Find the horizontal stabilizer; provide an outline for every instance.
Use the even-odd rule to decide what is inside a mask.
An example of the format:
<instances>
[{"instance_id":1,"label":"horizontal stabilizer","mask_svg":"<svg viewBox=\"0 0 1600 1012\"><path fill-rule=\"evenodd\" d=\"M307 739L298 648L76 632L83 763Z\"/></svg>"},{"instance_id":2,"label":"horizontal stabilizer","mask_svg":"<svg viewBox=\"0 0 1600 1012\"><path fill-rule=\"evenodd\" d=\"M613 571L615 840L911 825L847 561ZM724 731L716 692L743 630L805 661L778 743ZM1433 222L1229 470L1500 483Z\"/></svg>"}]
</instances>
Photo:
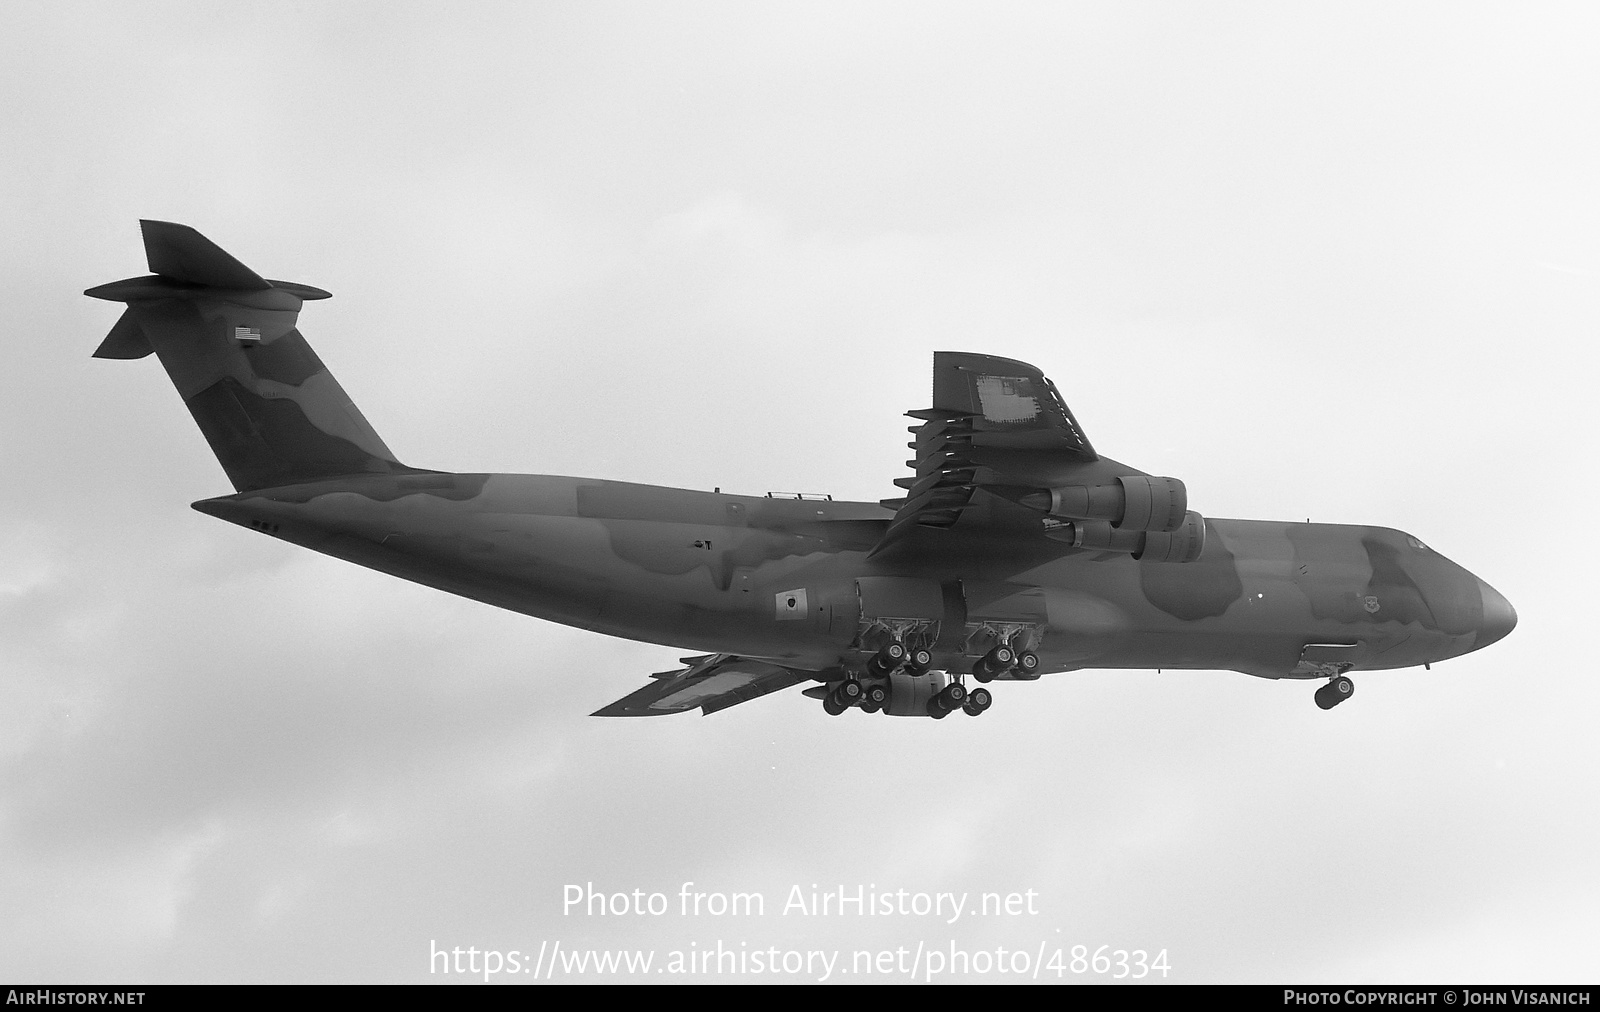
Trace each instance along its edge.
<instances>
[{"instance_id":1,"label":"horizontal stabilizer","mask_svg":"<svg viewBox=\"0 0 1600 1012\"><path fill-rule=\"evenodd\" d=\"M174 280L212 287L237 290L263 290L272 287L267 281L190 226L163 221L141 220L140 224L149 268L155 274Z\"/></svg>"},{"instance_id":2,"label":"horizontal stabilizer","mask_svg":"<svg viewBox=\"0 0 1600 1012\"><path fill-rule=\"evenodd\" d=\"M93 357L105 359L138 359L153 353L154 349L137 321L134 311L130 308L124 312L112 329L93 354Z\"/></svg>"}]
</instances>

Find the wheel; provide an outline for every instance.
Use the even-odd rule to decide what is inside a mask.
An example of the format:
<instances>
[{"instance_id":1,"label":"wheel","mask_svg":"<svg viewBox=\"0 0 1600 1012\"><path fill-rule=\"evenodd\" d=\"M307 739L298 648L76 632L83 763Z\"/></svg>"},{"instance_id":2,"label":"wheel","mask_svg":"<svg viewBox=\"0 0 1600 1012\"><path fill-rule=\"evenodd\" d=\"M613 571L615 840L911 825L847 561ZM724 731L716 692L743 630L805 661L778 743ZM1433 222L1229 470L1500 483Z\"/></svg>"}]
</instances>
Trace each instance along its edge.
<instances>
[{"instance_id":1,"label":"wheel","mask_svg":"<svg viewBox=\"0 0 1600 1012\"><path fill-rule=\"evenodd\" d=\"M864 705L869 704L881 708L888 700L889 694L888 687L881 685L873 685L865 690L864 697Z\"/></svg>"},{"instance_id":2,"label":"wheel","mask_svg":"<svg viewBox=\"0 0 1600 1012\"><path fill-rule=\"evenodd\" d=\"M961 706L967 698L966 689L959 683L952 683L944 688L935 698L936 702L945 710L953 710Z\"/></svg>"},{"instance_id":3,"label":"wheel","mask_svg":"<svg viewBox=\"0 0 1600 1012\"><path fill-rule=\"evenodd\" d=\"M1016 654L1015 667L1020 677L1031 680L1039 677L1041 661L1037 654L1031 651L1024 650Z\"/></svg>"},{"instance_id":4,"label":"wheel","mask_svg":"<svg viewBox=\"0 0 1600 1012\"><path fill-rule=\"evenodd\" d=\"M992 704L993 699L991 691L981 687L973 690L968 694L967 705L976 706L980 712L989 708Z\"/></svg>"},{"instance_id":5,"label":"wheel","mask_svg":"<svg viewBox=\"0 0 1600 1012\"><path fill-rule=\"evenodd\" d=\"M981 682L988 682L1009 670L1015 660L1015 654L1010 648L1002 644L995 647L974 664L972 672L975 678Z\"/></svg>"},{"instance_id":6,"label":"wheel","mask_svg":"<svg viewBox=\"0 0 1600 1012\"><path fill-rule=\"evenodd\" d=\"M823 699L823 707L826 713L833 716L841 715L849 708L848 704L842 703L836 698L836 694L831 694Z\"/></svg>"},{"instance_id":7,"label":"wheel","mask_svg":"<svg viewBox=\"0 0 1600 1012\"><path fill-rule=\"evenodd\" d=\"M897 669L906 659L907 651L904 645L898 641L893 641L876 653L868 663L869 670L876 675L886 675Z\"/></svg>"},{"instance_id":8,"label":"wheel","mask_svg":"<svg viewBox=\"0 0 1600 1012\"><path fill-rule=\"evenodd\" d=\"M924 648L918 648L909 652L908 666L916 669L920 672L925 672L932 667L933 661L931 651Z\"/></svg>"},{"instance_id":9,"label":"wheel","mask_svg":"<svg viewBox=\"0 0 1600 1012\"><path fill-rule=\"evenodd\" d=\"M1318 689L1314 695L1314 700L1319 708L1329 710L1351 696L1354 688L1352 680L1346 676L1341 675L1330 679L1329 683Z\"/></svg>"},{"instance_id":10,"label":"wheel","mask_svg":"<svg viewBox=\"0 0 1600 1012\"><path fill-rule=\"evenodd\" d=\"M855 679L846 679L835 691L843 701L853 702L859 699L863 693L863 685Z\"/></svg>"}]
</instances>

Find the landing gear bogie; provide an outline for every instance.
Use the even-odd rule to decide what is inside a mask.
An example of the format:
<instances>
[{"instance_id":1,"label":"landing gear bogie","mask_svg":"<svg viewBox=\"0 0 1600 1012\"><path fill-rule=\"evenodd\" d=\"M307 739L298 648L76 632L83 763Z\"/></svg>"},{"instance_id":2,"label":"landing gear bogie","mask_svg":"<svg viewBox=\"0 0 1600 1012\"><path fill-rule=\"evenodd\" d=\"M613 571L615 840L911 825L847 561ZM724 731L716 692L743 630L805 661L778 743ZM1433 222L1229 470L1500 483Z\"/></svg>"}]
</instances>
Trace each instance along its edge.
<instances>
[{"instance_id":1,"label":"landing gear bogie","mask_svg":"<svg viewBox=\"0 0 1600 1012\"><path fill-rule=\"evenodd\" d=\"M1012 667L1016 659L1016 654L1009 646L1002 644L993 648L973 666L973 677L980 682L989 682Z\"/></svg>"},{"instance_id":2,"label":"landing gear bogie","mask_svg":"<svg viewBox=\"0 0 1600 1012\"><path fill-rule=\"evenodd\" d=\"M838 716L855 706L864 712L906 716L924 715L940 720L958 710L974 717L982 713L992 705L993 695L988 689L980 687L969 688L961 676L940 672L916 674L908 666L884 676L864 673L843 672L840 679L806 692L821 701L827 714Z\"/></svg>"}]
</instances>

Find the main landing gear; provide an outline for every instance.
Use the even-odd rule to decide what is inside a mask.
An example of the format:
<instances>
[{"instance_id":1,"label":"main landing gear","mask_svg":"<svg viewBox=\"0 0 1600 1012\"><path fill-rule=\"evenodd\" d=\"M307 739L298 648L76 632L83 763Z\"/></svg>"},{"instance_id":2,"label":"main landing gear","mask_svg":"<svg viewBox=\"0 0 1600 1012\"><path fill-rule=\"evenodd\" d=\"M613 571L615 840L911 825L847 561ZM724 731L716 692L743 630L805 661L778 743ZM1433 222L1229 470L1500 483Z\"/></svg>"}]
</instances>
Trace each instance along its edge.
<instances>
[{"instance_id":1,"label":"main landing gear","mask_svg":"<svg viewBox=\"0 0 1600 1012\"><path fill-rule=\"evenodd\" d=\"M889 643L877 652L867 663L868 674L881 677L886 676L901 666L907 660L908 650L903 644L896 640Z\"/></svg>"},{"instance_id":2,"label":"main landing gear","mask_svg":"<svg viewBox=\"0 0 1600 1012\"><path fill-rule=\"evenodd\" d=\"M837 685L823 700L825 711L831 715L840 715L851 706L861 703L867 690L860 681L853 677L849 677Z\"/></svg>"},{"instance_id":3,"label":"main landing gear","mask_svg":"<svg viewBox=\"0 0 1600 1012\"><path fill-rule=\"evenodd\" d=\"M1346 675L1340 674L1331 678L1328 683L1314 693L1314 699L1317 706L1324 710L1329 710L1353 695L1354 688L1353 681Z\"/></svg>"},{"instance_id":4,"label":"main landing gear","mask_svg":"<svg viewBox=\"0 0 1600 1012\"><path fill-rule=\"evenodd\" d=\"M895 715L915 716L924 715L939 720L958 710L975 717L987 710L993 703L992 692L981 687L969 690L960 676L932 670L935 658L927 647L909 647L897 637L880 647L866 662L862 669L843 671L839 680L807 690L807 694L821 699L825 712L837 716L856 706L868 713L884 712ZM993 651L996 675L1017 670L1021 661L1008 646ZM1033 667L1037 669L1037 657L1033 657Z\"/></svg>"},{"instance_id":5,"label":"main landing gear","mask_svg":"<svg viewBox=\"0 0 1600 1012\"><path fill-rule=\"evenodd\" d=\"M930 699L926 705L926 710L929 716L936 719L941 719L957 708L963 708L967 698L966 688L958 682L952 682Z\"/></svg>"},{"instance_id":6,"label":"main landing gear","mask_svg":"<svg viewBox=\"0 0 1600 1012\"><path fill-rule=\"evenodd\" d=\"M973 678L982 683L987 683L1009 671L1014 680L1037 680L1040 676L1040 659L1037 654L1029 650L1014 651L1010 646L1002 644L994 647L973 666Z\"/></svg>"},{"instance_id":7,"label":"main landing gear","mask_svg":"<svg viewBox=\"0 0 1600 1012\"><path fill-rule=\"evenodd\" d=\"M989 708L993 700L992 694L987 688L979 687L967 694L967 698L962 707L963 711L972 716L977 716Z\"/></svg>"},{"instance_id":8,"label":"main landing gear","mask_svg":"<svg viewBox=\"0 0 1600 1012\"><path fill-rule=\"evenodd\" d=\"M979 687L969 690L960 681L953 681L929 699L926 705L927 715L935 719L941 719L958 709L970 716L978 716L987 710L993 703L992 693L987 688Z\"/></svg>"}]
</instances>

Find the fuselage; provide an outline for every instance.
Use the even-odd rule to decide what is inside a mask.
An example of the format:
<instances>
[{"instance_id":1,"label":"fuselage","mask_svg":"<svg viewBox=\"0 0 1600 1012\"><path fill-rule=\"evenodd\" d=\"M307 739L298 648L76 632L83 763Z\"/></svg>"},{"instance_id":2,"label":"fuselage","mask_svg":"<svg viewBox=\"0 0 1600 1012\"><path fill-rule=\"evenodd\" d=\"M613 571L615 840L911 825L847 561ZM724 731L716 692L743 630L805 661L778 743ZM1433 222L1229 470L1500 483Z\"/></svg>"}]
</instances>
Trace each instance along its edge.
<instances>
[{"instance_id":1,"label":"fuselage","mask_svg":"<svg viewBox=\"0 0 1600 1012\"><path fill-rule=\"evenodd\" d=\"M1050 672L1088 667L1231 669L1265 677L1320 677L1330 656L1341 670L1396 668L1438 661L1479 648L1508 633L1516 618L1505 599L1469 572L1401 531L1365 526L1207 519L1204 552L1189 564L1138 561L1124 553L1085 551L1038 537L954 528L920 533L920 550L891 558L869 557L894 514L879 504L734 495L559 476L424 473L346 477L259 490L195 503L196 509L363 566L536 617L630 639L765 659L813 672L837 669L867 649L875 627L915 630L933 651L938 669L967 672L989 636L1025 639Z\"/></svg>"},{"instance_id":2,"label":"fuselage","mask_svg":"<svg viewBox=\"0 0 1600 1012\"><path fill-rule=\"evenodd\" d=\"M199 510L341 559L518 612L607 634L704 652L596 713L606 717L711 712L812 679L806 691L835 716L849 709L942 719L958 708L976 717L993 702L983 683L1088 667L1234 669L1262 677L1328 678L1314 701L1326 710L1352 695L1351 670L1422 665L1477 649L1509 633L1517 618L1503 596L1402 531L1368 527L1208 519L1191 507L1182 480L1143 472L1097 453L1053 382L1034 364L972 352L935 351L929 405L911 410L909 473L893 481L904 494L872 504L822 498L739 496L560 476L447 473L401 463L297 329L301 307L331 294L311 285L265 279L189 226L144 219L141 228L150 274L96 286L85 294L128 306L94 353L105 360L157 356L238 494L195 503Z\"/></svg>"}]
</instances>

